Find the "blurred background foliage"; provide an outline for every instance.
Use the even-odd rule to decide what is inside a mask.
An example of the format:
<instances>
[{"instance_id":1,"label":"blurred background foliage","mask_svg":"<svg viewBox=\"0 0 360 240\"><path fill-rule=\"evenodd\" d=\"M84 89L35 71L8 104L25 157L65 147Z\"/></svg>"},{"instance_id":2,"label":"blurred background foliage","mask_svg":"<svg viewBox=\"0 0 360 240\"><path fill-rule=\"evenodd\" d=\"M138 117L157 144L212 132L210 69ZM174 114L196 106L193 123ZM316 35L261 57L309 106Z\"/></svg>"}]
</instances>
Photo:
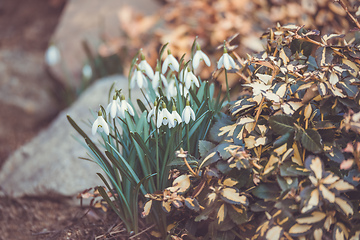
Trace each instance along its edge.
<instances>
[{"instance_id":1,"label":"blurred background foliage","mask_svg":"<svg viewBox=\"0 0 360 240\"><path fill-rule=\"evenodd\" d=\"M331 0L303 0L299 1L291 0L209 0L205 1L191 0L179 1L163 0L163 4L158 13L148 16L143 15L131 7L123 7L118 13L120 33L118 37L102 36L103 43L98 47L97 52L100 62L97 66L106 66L108 74L117 73L122 71L127 74L130 66L131 60L138 50L142 48L147 60L155 68L157 55L160 46L168 42L174 56L180 58L184 52L189 57L192 41L197 36L203 51L215 62L222 53L221 47L224 40L236 34L231 42L232 48L241 57L246 57L246 55L264 50L265 42L260 39L263 32L279 23L282 25L287 24L305 25L306 29L317 29L323 34L336 33L340 34L351 31L354 27L344 9L337 3ZM355 0L345 0L344 2L351 14L356 16L360 15L359 2ZM210 70L201 68L198 72L203 79L207 79L211 74ZM238 82L240 78L235 75L229 79L230 88ZM219 80L222 84L225 79L220 77ZM122 68L118 69L120 63ZM100 70L96 72L104 72Z\"/></svg>"}]
</instances>

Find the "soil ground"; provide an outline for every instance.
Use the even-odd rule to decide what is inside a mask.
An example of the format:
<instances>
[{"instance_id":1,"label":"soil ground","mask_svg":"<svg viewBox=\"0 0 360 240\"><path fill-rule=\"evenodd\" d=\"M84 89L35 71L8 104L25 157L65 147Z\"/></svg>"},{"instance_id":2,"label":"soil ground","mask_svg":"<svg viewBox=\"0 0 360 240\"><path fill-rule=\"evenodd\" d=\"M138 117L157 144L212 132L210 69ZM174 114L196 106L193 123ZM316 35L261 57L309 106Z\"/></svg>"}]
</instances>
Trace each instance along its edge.
<instances>
[{"instance_id":1,"label":"soil ground","mask_svg":"<svg viewBox=\"0 0 360 240\"><path fill-rule=\"evenodd\" d=\"M0 240L20 240L47 239L51 240L60 239L126 239L122 237L123 231L123 227L116 216L111 213L105 214L101 210L84 207L78 207L69 204L66 198L24 198L18 199L3 197L0 200ZM67 0L0 0L0 49L21 49L24 53L37 51L42 54L44 54ZM6 151L0 151L0 169L3 162L10 153L36 135L41 128L37 126L21 126L21 116L11 118L12 126L19 126L19 129L14 129L14 134L8 134L6 144L8 145L1 144ZM1 108L1 114L2 118L8 115L14 115L6 112L4 108ZM41 123L43 127L47 123Z\"/></svg>"}]
</instances>

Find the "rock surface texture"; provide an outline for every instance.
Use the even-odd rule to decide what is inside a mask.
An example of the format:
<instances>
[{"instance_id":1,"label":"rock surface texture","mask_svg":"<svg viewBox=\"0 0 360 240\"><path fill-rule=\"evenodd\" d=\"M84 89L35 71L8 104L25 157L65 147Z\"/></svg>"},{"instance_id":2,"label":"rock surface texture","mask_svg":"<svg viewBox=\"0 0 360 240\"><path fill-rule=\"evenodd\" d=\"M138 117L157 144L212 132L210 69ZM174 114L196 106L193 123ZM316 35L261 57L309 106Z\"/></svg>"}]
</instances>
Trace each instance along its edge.
<instances>
[{"instance_id":1,"label":"rock surface texture","mask_svg":"<svg viewBox=\"0 0 360 240\"><path fill-rule=\"evenodd\" d=\"M101 41L101 36L116 37L122 35L120 27L118 15L121 8L125 6L131 6L142 14L149 15L155 13L160 7L159 1L153 0L108 0L104 1L84 0L70 0L67 4L57 28L53 36L52 41L60 49L62 56L62 64L51 66L51 71L65 86L76 89L81 85L82 71L82 65L88 60L81 42L87 42L94 56ZM64 66L67 70L68 76L64 73Z\"/></svg>"},{"instance_id":2,"label":"rock surface texture","mask_svg":"<svg viewBox=\"0 0 360 240\"><path fill-rule=\"evenodd\" d=\"M41 132L28 143L17 150L8 158L0 172L0 192L3 194L18 197L29 195L41 196L49 193L53 193L68 196L73 196L82 191L88 188L103 185L96 173L102 170L94 163L79 159L79 157L87 157L86 149L78 142L74 138L74 136L82 141L81 137L72 127L67 120L66 115L70 115L87 134L92 137L90 124L95 120L95 116L91 115L90 109L95 112L99 110L99 104L107 107L108 94L111 84L116 83L115 87L118 89L122 88L125 95L127 92L127 79L122 76L111 76L96 82L84 92L78 100L69 108L62 111L49 127ZM134 97L139 96L139 93L132 93ZM93 140L96 142L96 136Z\"/></svg>"}]
</instances>

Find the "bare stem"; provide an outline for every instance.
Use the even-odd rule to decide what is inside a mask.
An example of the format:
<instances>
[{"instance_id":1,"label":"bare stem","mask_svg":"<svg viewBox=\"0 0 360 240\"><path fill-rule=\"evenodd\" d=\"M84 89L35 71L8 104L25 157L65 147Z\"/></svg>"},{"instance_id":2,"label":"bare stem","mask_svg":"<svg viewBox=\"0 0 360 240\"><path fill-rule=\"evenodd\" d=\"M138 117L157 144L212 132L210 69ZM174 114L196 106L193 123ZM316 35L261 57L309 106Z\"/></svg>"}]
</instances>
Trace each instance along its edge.
<instances>
[{"instance_id":1,"label":"bare stem","mask_svg":"<svg viewBox=\"0 0 360 240\"><path fill-rule=\"evenodd\" d=\"M252 130L254 130L256 126L256 124L261 113L263 104L265 99L265 98L263 95L261 102L260 102L258 110L255 117L255 120Z\"/></svg>"},{"instance_id":2,"label":"bare stem","mask_svg":"<svg viewBox=\"0 0 360 240\"><path fill-rule=\"evenodd\" d=\"M338 2L346 12L347 14L355 24L357 27L358 28L360 29L360 24L357 20L348 10L348 8L343 1L344 0L335 0L335 2Z\"/></svg>"},{"instance_id":3,"label":"bare stem","mask_svg":"<svg viewBox=\"0 0 360 240\"><path fill-rule=\"evenodd\" d=\"M197 175L190 166L185 157L183 159L185 163L185 164L191 173L195 176L197 176Z\"/></svg>"}]
</instances>

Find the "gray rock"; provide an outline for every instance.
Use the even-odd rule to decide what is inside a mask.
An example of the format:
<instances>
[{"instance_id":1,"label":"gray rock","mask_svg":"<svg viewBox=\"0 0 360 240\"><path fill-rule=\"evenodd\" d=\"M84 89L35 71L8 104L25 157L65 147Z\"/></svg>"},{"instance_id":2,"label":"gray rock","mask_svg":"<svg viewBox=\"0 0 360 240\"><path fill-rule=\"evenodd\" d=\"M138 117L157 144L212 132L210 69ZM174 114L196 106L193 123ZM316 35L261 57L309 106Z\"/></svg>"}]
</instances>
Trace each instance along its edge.
<instances>
[{"instance_id":1,"label":"gray rock","mask_svg":"<svg viewBox=\"0 0 360 240\"><path fill-rule=\"evenodd\" d=\"M15 149L31 139L41 128L44 124L55 117L60 110L61 105L59 101L55 96L56 84L49 77L44 70L44 57L42 52L36 51L25 51L19 47L14 48L5 48L0 50L0 107L1 111L0 126L0 169L3 162Z\"/></svg>"},{"instance_id":2,"label":"gray rock","mask_svg":"<svg viewBox=\"0 0 360 240\"><path fill-rule=\"evenodd\" d=\"M75 136L82 140L80 135L74 130L67 120L66 115L70 115L87 134L91 136L91 127L87 122L95 120L89 109L97 112L101 103L105 108L107 104L108 92L111 85L115 80L117 89L122 88L124 93L127 93L127 79L122 76L112 76L98 81L88 88L71 107L61 112L55 120L51 123L49 127L41 132L27 144L23 146L15 152L8 158L0 172L0 188L3 194L9 195L15 197L20 197L26 195L44 195L50 193L54 193L67 196L73 196L85 189L99 185L103 185L96 173L101 171L100 167L96 164L91 162L79 159L79 157L87 157L86 150L80 143L75 140L73 136ZM139 93L133 93L133 96L140 96Z\"/></svg>"},{"instance_id":3,"label":"gray rock","mask_svg":"<svg viewBox=\"0 0 360 240\"><path fill-rule=\"evenodd\" d=\"M87 58L81 43L85 40L88 44L92 53L96 55L97 49L102 41L101 36L106 36L113 38L121 36L121 31L118 15L120 9L124 6L128 6L132 7L136 10L145 15L149 15L153 14L160 9L160 5L158 1L154 0L108 0L104 1L90 0L73 0L68 1L56 30L52 38L52 42L59 47L62 57L62 64L58 64L50 67L51 72L56 76L63 85L76 90L81 84L82 74L82 67ZM71 76L71 81L68 80L69 76Z\"/></svg>"}]
</instances>

